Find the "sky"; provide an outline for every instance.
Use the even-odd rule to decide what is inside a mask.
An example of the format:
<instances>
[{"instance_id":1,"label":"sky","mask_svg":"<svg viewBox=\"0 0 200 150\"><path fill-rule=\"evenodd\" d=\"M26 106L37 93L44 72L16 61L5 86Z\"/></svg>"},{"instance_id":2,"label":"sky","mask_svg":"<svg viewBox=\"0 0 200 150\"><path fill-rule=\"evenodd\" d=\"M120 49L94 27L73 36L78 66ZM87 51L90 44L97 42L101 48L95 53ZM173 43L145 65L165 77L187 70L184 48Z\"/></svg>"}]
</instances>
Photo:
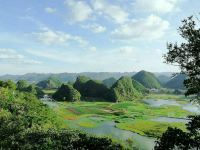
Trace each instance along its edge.
<instances>
[{"instance_id":1,"label":"sky","mask_svg":"<svg viewBox=\"0 0 200 150\"><path fill-rule=\"evenodd\" d=\"M80 72L127 72L145 70L155 72L169 72L178 71L178 68L164 63L163 55L167 52L166 46L167 42L180 42L181 38L178 33L178 28L181 24L181 20L192 15L199 16L200 0L0 0L0 74L21 74L37 72L40 73Z\"/></svg>"}]
</instances>

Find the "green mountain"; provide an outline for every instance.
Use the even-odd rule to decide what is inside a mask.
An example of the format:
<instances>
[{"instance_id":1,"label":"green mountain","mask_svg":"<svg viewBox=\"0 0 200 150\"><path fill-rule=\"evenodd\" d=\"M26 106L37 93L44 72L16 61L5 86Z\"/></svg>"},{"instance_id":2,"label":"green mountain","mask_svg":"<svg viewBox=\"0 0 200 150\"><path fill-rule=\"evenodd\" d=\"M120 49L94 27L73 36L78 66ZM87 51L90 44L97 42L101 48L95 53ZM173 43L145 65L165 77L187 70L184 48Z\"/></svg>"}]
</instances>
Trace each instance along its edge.
<instances>
[{"instance_id":1,"label":"green mountain","mask_svg":"<svg viewBox=\"0 0 200 150\"><path fill-rule=\"evenodd\" d=\"M50 89L57 88L61 86L61 82L55 77L50 77L46 80L44 80L37 83L37 86L43 89Z\"/></svg>"},{"instance_id":2,"label":"green mountain","mask_svg":"<svg viewBox=\"0 0 200 150\"><path fill-rule=\"evenodd\" d=\"M183 85L185 79L186 79L187 76L183 74L178 74L165 84L166 89L167 88L174 89L185 89L184 83Z\"/></svg>"},{"instance_id":3,"label":"green mountain","mask_svg":"<svg viewBox=\"0 0 200 150\"><path fill-rule=\"evenodd\" d=\"M74 88L78 90L81 94L84 97L101 98L106 98L107 94L108 94L109 90L101 81L93 80L92 80L89 78L84 76L80 76L80 78L79 76L74 84Z\"/></svg>"},{"instance_id":4,"label":"green mountain","mask_svg":"<svg viewBox=\"0 0 200 150\"><path fill-rule=\"evenodd\" d=\"M62 85L52 96L52 98L58 101L70 101L68 102L80 101L81 97L80 93L74 88L73 87L72 85L68 84L62 84Z\"/></svg>"},{"instance_id":5,"label":"green mountain","mask_svg":"<svg viewBox=\"0 0 200 150\"><path fill-rule=\"evenodd\" d=\"M132 77L132 79L133 79L137 81L143 85L145 87L150 89L154 88L158 89L161 88L161 84L160 83L154 74L149 72L143 71L141 71L139 72Z\"/></svg>"},{"instance_id":6,"label":"green mountain","mask_svg":"<svg viewBox=\"0 0 200 150\"><path fill-rule=\"evenodd\" d=\"M101 82L109 88L117 81L115 78L111 77L111 78L106 79Z\"/></svg>"},{"instance_id":7,"label":"green mountain","mask_svg":"<svg viewBox=\"0 0 200 150\"><path fill-rule=\"evenodd\" d=\"M136 82L133 82L131 78L129 77L121 77L111 88L111 98L112 100L117 102L126 101L132 101L137 99L138 98L142 97L142 93L137 90L134 86L133 83L136 84ZM139 89L139 85L137 88Z\"/></svg>"},{"instance_id":8,"label":"green mountain","mask_svg":"<svg viewBox=\"0 0 200 150\"><path fill-rule=\"evenodd\" d=\"M145 88L142 84L137 81L133 79L132 78L132 83L134 88L138 91L144 94L148 92L147 88Z\"/></svg>"}]
</instances>

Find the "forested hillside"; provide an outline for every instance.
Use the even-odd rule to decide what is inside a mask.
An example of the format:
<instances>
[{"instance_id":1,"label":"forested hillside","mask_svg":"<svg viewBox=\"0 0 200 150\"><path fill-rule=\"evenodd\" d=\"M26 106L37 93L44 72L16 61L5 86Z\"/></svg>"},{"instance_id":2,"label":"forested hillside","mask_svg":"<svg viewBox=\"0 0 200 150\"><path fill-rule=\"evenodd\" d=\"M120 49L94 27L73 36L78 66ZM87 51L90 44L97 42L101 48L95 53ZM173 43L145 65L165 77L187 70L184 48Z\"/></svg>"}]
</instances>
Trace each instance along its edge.
<instances>
[{"instance_id":1,"label":"forested hillside","mask_svg":"<svg viewBox=\"0 0 200 150\"><path fill-rule=\"evenodd\" d=\"M143 71L141 71L139 72L132 77L134 79L140 83L145 87L150 89L154 88L158 89L161 88L161 84L160 83L154 74L149 72Z\"/></svg>"}]
</instances>

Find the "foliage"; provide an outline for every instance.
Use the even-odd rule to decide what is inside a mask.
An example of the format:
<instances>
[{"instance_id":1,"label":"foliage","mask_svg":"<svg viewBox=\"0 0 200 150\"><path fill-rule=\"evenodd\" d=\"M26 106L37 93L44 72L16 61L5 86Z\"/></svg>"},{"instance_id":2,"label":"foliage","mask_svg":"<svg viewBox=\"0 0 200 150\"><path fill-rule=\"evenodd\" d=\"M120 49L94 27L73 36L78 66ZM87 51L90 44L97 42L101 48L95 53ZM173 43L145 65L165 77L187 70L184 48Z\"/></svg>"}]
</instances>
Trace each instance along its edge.
<instances>
[{"instance_id":1,"label":"foliage","mask_svg":"<svg viewBox=\"0 0 200 150\"><path fill-rule=\"evenodd\" d=\"M15 83L11 80L6 80L8 81L0 81L0 87L6 88L14 90L17 88Z\"/></svg>"},{"instance_id":2,"label":"foliage","mask_svg":"<svg viewBox=\"0 0 200 150\"><path fill-rule=\"evenodd\" d=\"M152 89L152 88L156 88L157 89L161 88L161 84L160 83L154 74L149 72L143 71L141 71L139 72L132 77L132 78L142 84L144 87Z\"/></svg>"},{"instance_id":3,"label":"foliage","mask_svg":"<svg viewBox=\"0 0 200 150\"><path fill-rule=\"evenodd\" d=\"M24 91L29 85L29 83L25 80L19 80L16 85L17 85L17 90L22 91Z\"/></svg>"},{"instance_id":4,"label":"foliage","mask_svg":"<svg viewBox=\"0 0 200 150\"><path fill-rule=\"evenodd\" d=\"M192 95L196 95L198 100L199 99L200 93L200 77L199 79L200 71L200 28L198 28L198 24L194 21L193 17L188 17L188 18L182 21L182 25L179 29L180 34L184 40L184 42L179 45L176 42L175 44L169 43L167 47L169 51L168 52L165 56L166 62L172 64L178 65L181 69L181 73L185 74L188 78L184 81L184 84L187 89L186 96Z\"/></svg>"},{"instance_id":5,"label":"foliage","mask_svg":"<svg viewBox=\"0 0 200 150\"><path fill-rule=\"evenodd\" d=\"M40 101L32 94L24 93L16 91L13 94L13 90L6 88L0 88L0 149L36 149L40 150L47 149L61 149L65 150L81 149L79 150L88 149L110 149L108 150L117 149L123 149L121 145L114 143L109 139L105 138L100 138L89 136L85 134L78 131L60 130L63 126L63 122L59 120L52 110L51 110L44 104Z\"/></svg>"},{"instance_id":6,"label":"foliage","mask_svg":"<svg viewBox=\"0 0 200 150\"><path fill-rule=\"evenodd\" d=\"M105 85L109 88L113 86L112 85L117 81L115 78L111 77L111 78L106 79L102 81L104 85Z\"/></svg>"},{"instance_id":7,"label":"foliage","mask_svg":"<svg viewBox=\"0 0 200 150\"><path fill-rule=\"evenodd\" d=\"M186 150L191 149L199 149L200 147L200 116L190 116L189 118L190 120L188 124L186 124L187 128L188 131L186 132L176 128L171 128L169 127L168 129L156 143L155 150L172 149L182 149Z\"/></svg>"},{"instance_id":8,"label":"foliage","mask_svg":"<svg viewBox=\"0 0 200 150\"><path fill-rule=\"evenodd\" d=\"M52 89L57 88L61 86L61 82L56 78L54 77L50 77L46 80L44 80L37 83L37 86L43 89Z\"/></svg>"},{"instance_id":9,"label":"foliage","mask_svg":"<svg viewBox=\"0 0 200 150\"><path fill-rule=\"evenodd\" d=\"M123 101L131 101L136 99L142 97L142 94L134 88L132 79L129 77L121 77L111 88L111 99L114 101L120 102Z\"/></svg>"},{"instance_id":10,"label":"foliage","mask_svg":"<svg viewBox=\"0 0 200 150\"><path fill-rule=\"evenodd\" d=\"M39 98L40 98L44 96L44 92L38 87L32 84L33 85L30 85L26 88L21 91L24 92L31 93L35 95Z\"/></svg>"},{"instance_id":11,"label":"foliage","mask_svg":"<svg viewBox=\"0 0 200 150\"><path fill-rule=\"evenodd\" d=\"M75 101L79 101L81 97L80 93L74 88L73 87L72 85L68 84L63 84L52 96L55 100L60 101L69 101L73 102Z\"/></svg>"},{"instance_id":12,"label":"foliage","mask_svg":"<svg viewBox=\"0 0 200 150\"><path fill-rule=\"evenodd\" d=\"M185 88L186 86L187 92L184 94L187 96L191 95L195 95L197 100L200 100L200 46L199 48L200 42L200 28L197 28L197 24L196 23L193 19L193 17L189 17L181 22L184 24L179 28L180 34L184 40L185 42L180 45L179 46L176 42L175 44L170 43L167 47L169 51L168 52L165 56L166 62L172 64L178 64L181 70L181 73L186 75L188 77L187 78L184 82ZM156 150L167 149L199 149L200 147L200 116L192 116L194 117L189 117L190 121L187 125L187 132L174 128L168 128L168 129L157 142L157 144L155 147Z\"/></svg>"}]
</instances>

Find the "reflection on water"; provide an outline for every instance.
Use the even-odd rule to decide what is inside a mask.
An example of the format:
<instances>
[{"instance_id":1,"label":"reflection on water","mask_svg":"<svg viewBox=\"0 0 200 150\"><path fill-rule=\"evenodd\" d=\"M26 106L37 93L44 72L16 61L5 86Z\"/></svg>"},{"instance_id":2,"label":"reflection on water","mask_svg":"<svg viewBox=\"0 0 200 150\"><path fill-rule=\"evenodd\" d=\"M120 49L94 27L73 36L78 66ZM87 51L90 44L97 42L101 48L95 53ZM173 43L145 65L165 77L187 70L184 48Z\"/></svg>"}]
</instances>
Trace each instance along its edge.
<instances>
[{"instance_id":1,"label":"reflection on water","mask_svg":"<svg viewBox=\"0 0 200 150\"><path fill-rule=\"evenodd\" d=\"M157 100L152 99L148 99L143 101L147 104L148 104L153 107L160 107L165 105L180 106L180 104L173 100L161 100L163 99Z\"/></svg>"},{"instance_id":2,"label":"reflection on water","mask_svg":"<svg viewBox=\"0 0 200 150\"><path fill-rule=\"evenodd\" d=\"M174 100L164 100L160 99L160 100L147 99L143 101L145 102L145 103L153 107L169 106L178 106L182 107L183 110L186 110L193 113L200 114L200 106L197 104L195 103L191 104L193 103L184 104L180 104Z\"/></svg>"},{"instance_id":3,"label":"reflection on water","mask_svg":"<svg viewBox=\"0 0 200 150\"><path fill-rule=\"evenodd\" d=\"M124 141L126 141L130 139L133 140L136 147L141 150L152 150L154 147L155 139L139 135L139 134L134 133L130 131L122 130L115 127L115 122L109 121L105 121L107 122L103 122L102 124L95 128L86 128L80 127L80 129L86 132L94 135L103 136L110 136L117 139Z\"/></svg>"},{"instance_id":4,"label":"reflection on water","mask_svg":"<svg viewBox=\"0 0 200 150\"><path fill-rule=\"evenodd\" d=\"M197 114L200 114L200 107L196 104L192 104L190 103L185 105L182 107L183 109Z\"/></svg>"},{"instance_id":5,"label":"reflection on water","mask_svg":"<svg viewBox=\"0 0 200 150\"><path fill-rule=\"evenodd\" d=\"M151 119L152 121L163 122L172 122L170 123L177 122L188 123L189 121L189 119L185 118L186 119L182 118L177 118L163 117L160 117Z\"/></svg>"}]
</instances>

